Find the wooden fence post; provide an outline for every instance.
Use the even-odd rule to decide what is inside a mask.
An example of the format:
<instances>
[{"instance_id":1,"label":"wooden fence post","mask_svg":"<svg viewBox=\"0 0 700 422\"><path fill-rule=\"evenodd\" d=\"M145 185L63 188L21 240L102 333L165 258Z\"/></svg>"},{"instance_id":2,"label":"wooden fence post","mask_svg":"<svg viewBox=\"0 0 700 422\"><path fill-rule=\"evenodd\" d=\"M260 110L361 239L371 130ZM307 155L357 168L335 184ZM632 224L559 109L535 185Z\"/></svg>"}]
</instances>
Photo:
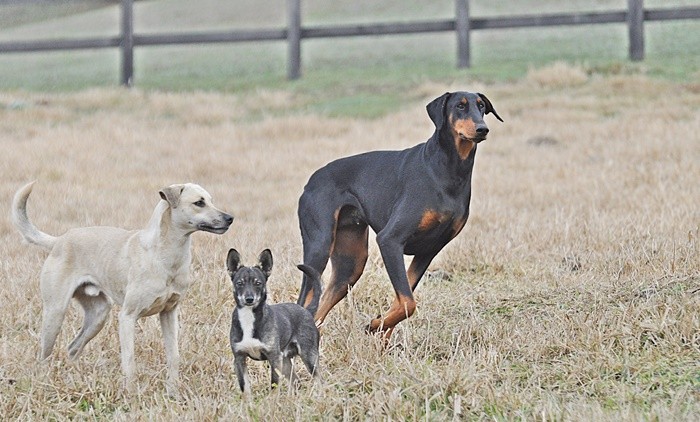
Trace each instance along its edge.
<instances>
[{"instance_id":1,"label":"wooden fence post","mask_svg":"<svg viewBox=\"0 0 700 422\"><path fill-rule=\"evenodd\" d=\"M455 28L457 35L457 42L458 68L466 68L470 67L470 36L469 7L468 0L456 0Z\"/></svg>"},{"instance_id":2,"label":"wooden fence post","mask_svg":"<svg viewBox=\"0 0 700 422\"><path fill-rule=\"evenodd\" d=\"M133 60L133 49L134 45L133 36L133 0L121 0L121 10L122 14L121 19L121 43L122 61L121 84L130 88L133 84L133 75L134 71Z\"/></svg>"},{"instance_id":3,"label":"wooden fence post","mask_svg":"<svg viewBox=\"0 0 700 422\"><path fill-rule=\"evenodd\" d=\"M288 65L287 78L290 80L300 79L301 71L301 0L287 0L287 30L288 52Z\"/></svg>"},{"instance_id":4,"label":"wooden fence post","mask_svg":"<svg viewBox=\"0 0 700 422\"><path fill-rule=\"evenodd\" d=\"M644 13L643 0L628 0L627 22L629 35L629 58L633 61L640 61L644 59Z\"/></svg>"}]
</instances>

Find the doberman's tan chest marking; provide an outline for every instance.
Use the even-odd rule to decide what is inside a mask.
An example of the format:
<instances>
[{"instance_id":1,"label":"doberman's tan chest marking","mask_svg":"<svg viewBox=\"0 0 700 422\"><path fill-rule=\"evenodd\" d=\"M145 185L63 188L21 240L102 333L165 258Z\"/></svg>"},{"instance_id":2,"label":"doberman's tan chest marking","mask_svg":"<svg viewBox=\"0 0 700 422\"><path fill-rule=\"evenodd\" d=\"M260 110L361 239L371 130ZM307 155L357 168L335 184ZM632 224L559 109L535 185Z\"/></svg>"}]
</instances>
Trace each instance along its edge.
<instances>
[{"instance_id":1,"label":"doberman's tan chest marking","mask_svg":"<svg viewBox=\"0 0 700 422\"><path fill-rule=\"evenodd\" d=\"M452 213L448 212L441 212L431 209L427 209L423 214L420 221L416 235L420 236L425 235L439 234L444 232L449 227L448 237L450 240L456 236L462 229L466 223L467 219L462 216L456 216Z\"/></svg>"}]
</instances>

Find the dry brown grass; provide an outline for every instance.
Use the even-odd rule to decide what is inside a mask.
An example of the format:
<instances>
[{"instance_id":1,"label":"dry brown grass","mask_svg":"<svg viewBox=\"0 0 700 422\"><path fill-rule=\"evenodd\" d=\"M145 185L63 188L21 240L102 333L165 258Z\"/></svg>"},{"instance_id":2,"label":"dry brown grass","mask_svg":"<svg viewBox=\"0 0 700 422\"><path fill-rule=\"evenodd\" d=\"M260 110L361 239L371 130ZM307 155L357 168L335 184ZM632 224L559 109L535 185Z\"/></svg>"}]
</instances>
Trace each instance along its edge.
<instances>
[{"instance_id":1,"label":"dry brown grass","mask_svg":"<svg viewBox=\"0 0 700 422\"><path fill-rule=\"evenodd\" d=\"M46 253L23 243L7 218L0 221L0 412L7 419L18 419L215 420L368 419L389 420L506 419L583 420L695 419L700 410L700 89L637 77L581 78L577 70L554 69L553 84L540 71L521 83L493 86L432 84L415 88L425 99L387 117L371 121L284 114L284 103L299 101L286 93L260 92L262 100L213 93L171 94L116 90L96 90L64 95L0 93L1 204L8 213L11 195L23 182L38 179L28 210L33 221L48 233L59 234L71 227L102 224L133 228L144 225L157 199L157 189L174 182L195 181L211 191L217 204L237 216L231 231L223 236L195 234L192 276L198 280L181 308L182 402L164 398L164 359L157 319L141 320L136 348L141 393L127 400L121 396L117 332L115 317L75 364L67 363L65 347L81 324L77 309L69 314L55 354L44 365L36 362L40 316L38 273ZM472 215L463 233L439 255L417 292L418 312L397 328L389 351L361 330L369 318L388 309L392 292L374 244L364 276L349 297L330 314L322 342L323 385L304 384L299 392L267 391L267 366L252 364L253 398L246 404L237 390L228 340L232 296L223 265L227 248L236 247L250 263L264 246L272 248L276 262L270 287L273 301L294 300L301 276L294 266L302 256L295 204L310 173L333 158L366 150L408 147L427 138L433 130L423 105L445 90L462 88L487 92L506 123L489 118L491 138L479 148L473 186Z\"/></svg>"}]
</instances>

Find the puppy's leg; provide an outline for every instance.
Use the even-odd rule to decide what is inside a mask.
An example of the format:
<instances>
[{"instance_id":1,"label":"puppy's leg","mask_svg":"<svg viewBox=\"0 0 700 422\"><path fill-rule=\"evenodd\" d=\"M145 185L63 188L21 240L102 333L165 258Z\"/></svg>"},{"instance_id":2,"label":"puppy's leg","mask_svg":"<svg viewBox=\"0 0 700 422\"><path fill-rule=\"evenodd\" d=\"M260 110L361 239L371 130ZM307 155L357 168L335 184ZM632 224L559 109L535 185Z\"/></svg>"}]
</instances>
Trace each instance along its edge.
<instances>
[{"instance_id":1,"label":"puppy's leg","mask_svg":"<svg viewBox=\"0 0 700 422\"><path fill-rule=\"evenodd\" d=\"M160 321L164 342L168 371L166 385L167 394L173 397L177 396L179 373L179 363L178 334L178 308L177 306L169 311L164 311L160 313Z\"/></svg>"},{"instance_id":2,"label":"puppy's leg","mask_svg":"<svg viewBox=\"0 0 700 422\"><path fill-rule=\"evenodd\" d=\"M294 388L298 388L300 383L297 375L293 370L293 366L292 361L290 357L283 357L282 360L282 367L281 365L282 372L285 378L290 384Z\"/></svg>"},{"instance_id":3,"label":"puppy's leg","mask_svg":"<svg viewBox=\"0 0 700 422\"><path fill-rule=\"evenodd\" d=\"M302 361L309 372L313 377L316 382L321 380L320 374L318 368L319 356L318 347L312 349L310 348L306 350L300 350L300 356Z\"/></svg>"},{"instance_id":4,"label":"puppy's leg","mask_svg":"<svg viewBox=\"0 0 700 422\"><path fill-rule=\"evenodd\" d=\"M250 384L247 371L247 367L246 356L242 354L236 354L234 360L235 358L235 364L237 377L240 389L243 393L248 394L250 393Z\"/></svg>"},{"instance_id":5,"label":"puppy's leg","mask_svg":"<svg viewBox=\"0 0 700 422\"><path fill-rule=\"evenodd\" d=\"M125 388L130 392L134 391L135 360L134 353L134 345L135 327L138 314L129 311L125 305L119 313L119 334L121 354L121 364L124 377Z\"/></svg>"},{"instance_id":6,"label":"puppy's leg","mask_svg":"<svg viewBox=\"0 0 700 422\"><path fill-rule=\"evenodd\" d=\"M278 372L281 368L281 364L282 363L277 360L269 359L271 378L271 388L276 388L279 384L279 372Z\"/></svg>"},{"instance_id":7,"label":"puppy's leg","mask_svg":"<svg viewBox=\"0 0 700 422\"><path fill-rule=\"evenodd\" d=\"M109 300L105 295L101 293L97 296L90 296L83 293L76 293L75 297L83 308L84 312L84 320L83 325L79 333L69 346L68 349L70 359L76 359L82 352L84 347L104 326L109 316L109 312L111 308L111 304Z\"/></svg>"},{"instance_id":8,"label":"puppy's leg","mask_svg":"<svg viewBox=\"0 0 700 422\"><path fill-rule=\"evenodd\" d=\"M279 387L279 378L280 372L286 380L289 380L291 375L291 364L287 365L284 358L281 353L270 353L267 357L270 365L271 375L271 388Z\"/></svg>"}]
</instances>

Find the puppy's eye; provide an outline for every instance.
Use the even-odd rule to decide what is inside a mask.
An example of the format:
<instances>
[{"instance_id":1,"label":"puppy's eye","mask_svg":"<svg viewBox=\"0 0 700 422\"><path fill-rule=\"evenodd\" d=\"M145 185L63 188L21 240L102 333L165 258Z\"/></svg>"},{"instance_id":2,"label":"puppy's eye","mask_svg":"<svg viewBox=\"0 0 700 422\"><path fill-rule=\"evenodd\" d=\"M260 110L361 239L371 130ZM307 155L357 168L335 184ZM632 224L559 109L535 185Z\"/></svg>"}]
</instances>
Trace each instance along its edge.
<instances>
[{"instance_id":1,"label":"puppy's eye","mask_svg":"<svg viewBox=\"0 0 700 422\"><path fill-rule=\"evenodd\" d=\"M200 200L194 203L193 205L197 206L198 207L204 207L205 205L205 201L200 199Z\"/></svg>"},{"instance_id":2,"label":"puppy's eye","mask_svg":"<svg viewBox=\"0 0 700 422\"><path fill-rule=\"evenodd\" d=\"M480 109L484 109L485 106L484 103L478 103L479 110Z\"/></svg>"},{"instance_id":3,"label":"puppy's eye","mask_svg":"<svg viewBox=\"0 0 700 422\"><path fill-rule=\"evenodd\" d=\"M456 107L456 108L460 110L464 110L466 107L466 105L462 103L458 103Z\"/></svg>"}]
</instances>

